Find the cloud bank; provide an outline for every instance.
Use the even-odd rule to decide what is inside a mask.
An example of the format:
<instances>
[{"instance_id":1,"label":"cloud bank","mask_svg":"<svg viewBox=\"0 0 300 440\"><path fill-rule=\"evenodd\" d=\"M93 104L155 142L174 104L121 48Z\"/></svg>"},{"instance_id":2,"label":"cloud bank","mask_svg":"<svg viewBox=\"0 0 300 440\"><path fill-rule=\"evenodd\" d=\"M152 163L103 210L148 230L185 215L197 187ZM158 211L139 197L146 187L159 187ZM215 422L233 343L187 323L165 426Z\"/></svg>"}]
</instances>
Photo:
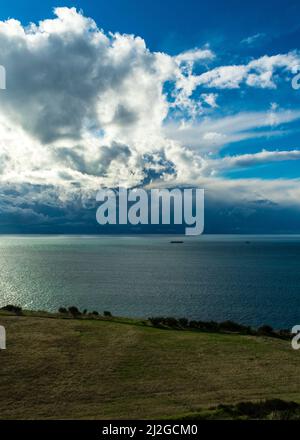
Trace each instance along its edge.
<instances>
[{"instance_id":1,"label":"cloud bank","mask_svg":"<svg viewBox=\"0 0 300 440\"><path fill-rule=\"evenodd\" d=\"M222 170L265 162L299 159L299 151L263 151L257 154L219 158L218 153L229 143L262 137L271 129L274 136L281 132L282 126L300 118L300 111L271 109L264 112L246 112L215 117L213 112L219 110L219 94L225 89L237 89L241 87L275 89L280 78L288 78L300 68L300 56L297 51L254 59L244 64L217 66L218 58L208 45L186 51L175 56L149 50L144 40L137 36L103 32L95 22L73 8L55 8L53 18L25 26L15 19L0 22L0 62L6 69L8 89L0 92L0 160L1 226L26 222L33 224L43 224L73 221L84 222L86 209L92 209L96 191L100 186L177 185L205 185L214 198L223 197L223 188L228 188L228 198L246 201L255 199L259 185L259 199L278 201L278 184L286 194L281 203L296 204L299 182L294 180L288 182L270 181L262 187L260 180L232 182L222 177Z\"/></svg>"}]
</instances>

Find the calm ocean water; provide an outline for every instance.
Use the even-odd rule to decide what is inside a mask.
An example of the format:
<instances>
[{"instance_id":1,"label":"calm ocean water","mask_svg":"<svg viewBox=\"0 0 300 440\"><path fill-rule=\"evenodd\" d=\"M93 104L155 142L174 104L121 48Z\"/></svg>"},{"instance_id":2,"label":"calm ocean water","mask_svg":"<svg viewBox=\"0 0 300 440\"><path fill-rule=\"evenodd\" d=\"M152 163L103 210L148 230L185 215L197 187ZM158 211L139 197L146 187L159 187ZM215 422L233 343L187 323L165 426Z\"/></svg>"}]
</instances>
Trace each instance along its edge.
<instances>
[{"instance_id":1,"label":"calm ocean water","mask_svg":"<svg viewBox=\"0 0 300 440\"><path fill-rule=\"evenodd\" d=\"M184 238L184 244L171 244L172 237L162 236L106 237L84 236L0 236L0 306L10 303L33 309L43 309L55 311L61 306L75 305L83 309L103 311L110 310L113 314L123 316L146 317L155 315L182 316L192 319L219 320L231 319L239 322L256 326L266 323L278 328L291 327L300 322L300 236L203 236L195 238Z\"/></svg>"}]
</instances>

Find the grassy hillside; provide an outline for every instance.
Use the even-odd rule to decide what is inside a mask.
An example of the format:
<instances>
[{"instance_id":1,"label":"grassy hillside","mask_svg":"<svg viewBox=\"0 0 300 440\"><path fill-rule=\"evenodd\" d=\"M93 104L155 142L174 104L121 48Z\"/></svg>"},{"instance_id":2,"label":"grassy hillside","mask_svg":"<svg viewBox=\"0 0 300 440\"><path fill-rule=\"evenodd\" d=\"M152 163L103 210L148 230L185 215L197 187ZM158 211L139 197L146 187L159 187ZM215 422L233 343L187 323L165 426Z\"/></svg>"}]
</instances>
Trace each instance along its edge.
<instances>
[{"instance_id":1,"label":"grassy hillside","mask_svg":"<svg viewBox=\"0 0 300 440\"><path fill-rule=\"evenodd\" d=\"M0 418L151 418L174 417L198 412L202 409L221 404L231 404L239 401L278 398L300 402L300 353L291 349L289 341L274 338L243 335L205 333L189 331L163 330L146 325L138 321L110 319L64 319L46 314L31 313L26 316L11 316L2 312L0 316L0 324L5 326L7 331L7 350L0 352Z\"/></svg>"}]
</instances>

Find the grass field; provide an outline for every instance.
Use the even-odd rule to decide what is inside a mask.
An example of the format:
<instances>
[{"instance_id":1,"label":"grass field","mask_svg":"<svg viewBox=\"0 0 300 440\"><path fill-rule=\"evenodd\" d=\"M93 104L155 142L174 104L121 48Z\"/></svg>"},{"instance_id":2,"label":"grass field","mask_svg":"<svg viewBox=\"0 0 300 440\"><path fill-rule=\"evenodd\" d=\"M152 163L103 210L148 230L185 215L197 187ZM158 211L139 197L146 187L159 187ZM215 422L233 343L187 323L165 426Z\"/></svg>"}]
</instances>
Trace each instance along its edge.
<instances>
[{"instance_id":1,"label":"grass field","mask_svg":"<svg viewBox=\"0 0 300 440\"><path fill-rule=\"evenodd\" d=\"M292 350L289 341L267 337L157 329L138 321L110 319L64 319L49 315L30 314L26 316L10 316L2 312L0 316L0 324L5 326L7 333L7 350L0 350L0 419L35 419L46 418L73 419L134 418L141 419L177 417L195 413L221 403L231 404L240 401L278 398L300 402L300 352Z\"/></svg>"}]
</instances>

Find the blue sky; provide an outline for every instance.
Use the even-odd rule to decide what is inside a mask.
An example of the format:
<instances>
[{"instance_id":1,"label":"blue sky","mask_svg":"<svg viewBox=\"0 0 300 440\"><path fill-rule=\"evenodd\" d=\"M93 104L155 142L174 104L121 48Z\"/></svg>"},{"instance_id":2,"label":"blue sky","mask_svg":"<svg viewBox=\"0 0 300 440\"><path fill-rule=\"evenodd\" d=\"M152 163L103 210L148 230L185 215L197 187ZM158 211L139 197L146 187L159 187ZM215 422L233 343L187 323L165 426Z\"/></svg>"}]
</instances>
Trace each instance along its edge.
<instances>
[{"instance_id":1,"label":"blue sky","mask_svg":"<svg viewBox=\"0 0 300 440\"><path fill-rule=\"evenodd\" d=\"M162 2L158 0L114 0L108 1L100 0L68 1L30 0L26 2L19 0L4 1L1 4L0 18L4 20L10 17L18 18L24 23L50 18L54 7L61 6L75 7L84 11L85 15L93 17L101 28L115 32L133 33L144 38L151 50L160 50L175 54L195 46L200 46L209 41L214 48L223 48L224 55L234 53L237 45L243 40L259 34L265 34L265 41L257 40L254 46L256 55L263 54L265 48L274 52L287 50L292 47L296 48L296 43L299 39L300 28L299 23L300 5L297 0L288 1L280 0L264 1L241 2L237 0L215 0L210 2L195 0L176 1L172 0L166 0ZM247 46L243 51L247 54ZM276 46L271 43L276 41Z\"/></svg>"},{"instance_id":2,"label":"blue sky","mask_svg":"<svg viewBox=\"0 0 300 440\"><path fill-rule=\"evenodd\" d=\"M118 179L130 186L157 184L167 186L197 185L207 188L208 232L300 232L300 145L299 141L300 91L292 88L291 81L300 69L300 1L255 1L244 3L237 1L138 1L134 0L41 2L11 0L0 3L0 62L7 70L7 90L0 93L0 127L0 181L2 218L0 232L55 232L98 231L95 222L94 193L100 185L115 186Z\"/></svg>"}]
</instances>

